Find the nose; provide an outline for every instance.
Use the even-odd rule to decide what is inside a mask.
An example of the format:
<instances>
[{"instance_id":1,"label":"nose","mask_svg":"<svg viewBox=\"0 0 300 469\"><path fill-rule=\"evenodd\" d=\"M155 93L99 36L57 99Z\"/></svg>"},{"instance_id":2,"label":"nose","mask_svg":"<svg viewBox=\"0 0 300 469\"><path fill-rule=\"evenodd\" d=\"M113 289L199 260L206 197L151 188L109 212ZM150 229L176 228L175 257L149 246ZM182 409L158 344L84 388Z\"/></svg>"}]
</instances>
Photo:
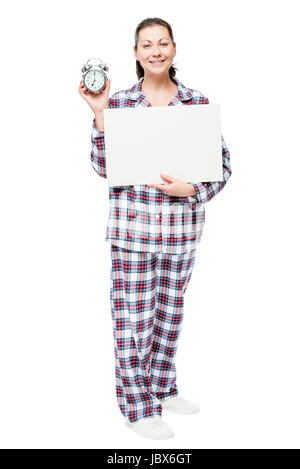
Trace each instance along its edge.
<instances>
[{"instance_id":1,"label":"nose","mask_svg":"<svg viewBox=\"0 0 300 469\"><path fill-rule=\"evenodd\" d=\"M156 56L160 56L160 52L159 47L155 46L153 48L153 54L151 55Z\"/></svg>"}]
</instances>

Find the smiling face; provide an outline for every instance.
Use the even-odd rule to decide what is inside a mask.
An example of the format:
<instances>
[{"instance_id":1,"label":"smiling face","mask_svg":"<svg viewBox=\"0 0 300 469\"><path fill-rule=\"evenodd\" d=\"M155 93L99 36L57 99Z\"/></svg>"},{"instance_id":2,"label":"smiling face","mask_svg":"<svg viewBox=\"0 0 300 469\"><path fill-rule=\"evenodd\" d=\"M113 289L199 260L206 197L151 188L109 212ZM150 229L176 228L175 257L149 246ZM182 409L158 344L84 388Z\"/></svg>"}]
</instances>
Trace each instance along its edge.
<instances>
[{"instance_id":1,"label":"smiling face","mask_svg":"<svg viewBox=\"0 0 300 469\"><path fill-rule=\"evenodd\" d=\"M136 58L140 63L144 70L145 74L165 75L169 73L169 70L172 65L174 57L176 54L176 44L173 45L172 41L169 35L168 29L160 25L153 25L142 29L139 33L137 48L137 51L134 46L134 53Z\"/></svg>"}]
</instances>

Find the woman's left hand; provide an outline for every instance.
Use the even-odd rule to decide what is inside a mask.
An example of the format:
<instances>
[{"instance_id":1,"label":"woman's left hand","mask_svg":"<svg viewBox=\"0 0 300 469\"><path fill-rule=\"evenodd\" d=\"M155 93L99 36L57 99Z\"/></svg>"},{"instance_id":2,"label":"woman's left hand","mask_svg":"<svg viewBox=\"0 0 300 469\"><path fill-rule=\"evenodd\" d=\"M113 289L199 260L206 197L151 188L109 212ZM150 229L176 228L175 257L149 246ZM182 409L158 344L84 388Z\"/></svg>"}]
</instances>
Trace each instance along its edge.
<instances>
[{"instance_id":1,"label":"woman's left hand","mask_svg":"<svg viewBox=\"0 0 300 469\"><path fill-rule=\"evenodd\" d=\"M170 196L192 196L196 194L195 188L192 185L181 180L164 174L160 174L162 179L168 182L168 184L148 184L148 187L155 187L160 190L165 191L166 194Z\"/></svg>"}]
</instances>

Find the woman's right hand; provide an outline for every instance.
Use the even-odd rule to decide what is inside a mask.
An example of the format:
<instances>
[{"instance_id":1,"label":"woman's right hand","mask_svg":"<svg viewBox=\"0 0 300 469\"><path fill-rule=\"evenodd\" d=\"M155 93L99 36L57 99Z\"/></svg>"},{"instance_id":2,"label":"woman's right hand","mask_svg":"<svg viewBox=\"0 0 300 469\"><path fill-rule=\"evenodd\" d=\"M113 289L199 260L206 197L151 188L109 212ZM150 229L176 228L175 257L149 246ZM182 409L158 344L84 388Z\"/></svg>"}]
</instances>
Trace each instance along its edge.
<instances>
[{"instance_id":1,"label":"woman's right hand","mask_svg":"<svg viewBox=\"0 0 300 469\"><path fill-rule=\"evenodd\" d=\"M109 93L111 81L109 78L107 81L104 89L101 93L95 94L91 93L84 87L83 78L80 82L79 89L79 93L82 98L86 101L94 113L98 112L96 111L101 111L106 108L109 108ZM82 77L84 76L83 74Z\"/></svg>"}]
</instances>

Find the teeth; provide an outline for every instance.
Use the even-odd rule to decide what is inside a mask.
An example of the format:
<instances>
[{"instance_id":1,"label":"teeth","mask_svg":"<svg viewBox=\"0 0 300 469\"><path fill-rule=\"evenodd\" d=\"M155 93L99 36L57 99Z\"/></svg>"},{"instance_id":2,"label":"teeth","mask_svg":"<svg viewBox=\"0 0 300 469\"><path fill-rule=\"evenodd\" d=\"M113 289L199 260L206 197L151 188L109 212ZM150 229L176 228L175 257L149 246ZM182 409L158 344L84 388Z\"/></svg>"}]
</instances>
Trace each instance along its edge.
<instances>
[{"instance_id":1,"label":"teeth","mask_svg":"<svg viewBox=\"0 0 300 469\"><path fill-rule=\"evenodd\" d=\"M162 62L165 60L162 60L158 61L150 61L150 63L157 63Z\"/></svg>"}]
</instances>

